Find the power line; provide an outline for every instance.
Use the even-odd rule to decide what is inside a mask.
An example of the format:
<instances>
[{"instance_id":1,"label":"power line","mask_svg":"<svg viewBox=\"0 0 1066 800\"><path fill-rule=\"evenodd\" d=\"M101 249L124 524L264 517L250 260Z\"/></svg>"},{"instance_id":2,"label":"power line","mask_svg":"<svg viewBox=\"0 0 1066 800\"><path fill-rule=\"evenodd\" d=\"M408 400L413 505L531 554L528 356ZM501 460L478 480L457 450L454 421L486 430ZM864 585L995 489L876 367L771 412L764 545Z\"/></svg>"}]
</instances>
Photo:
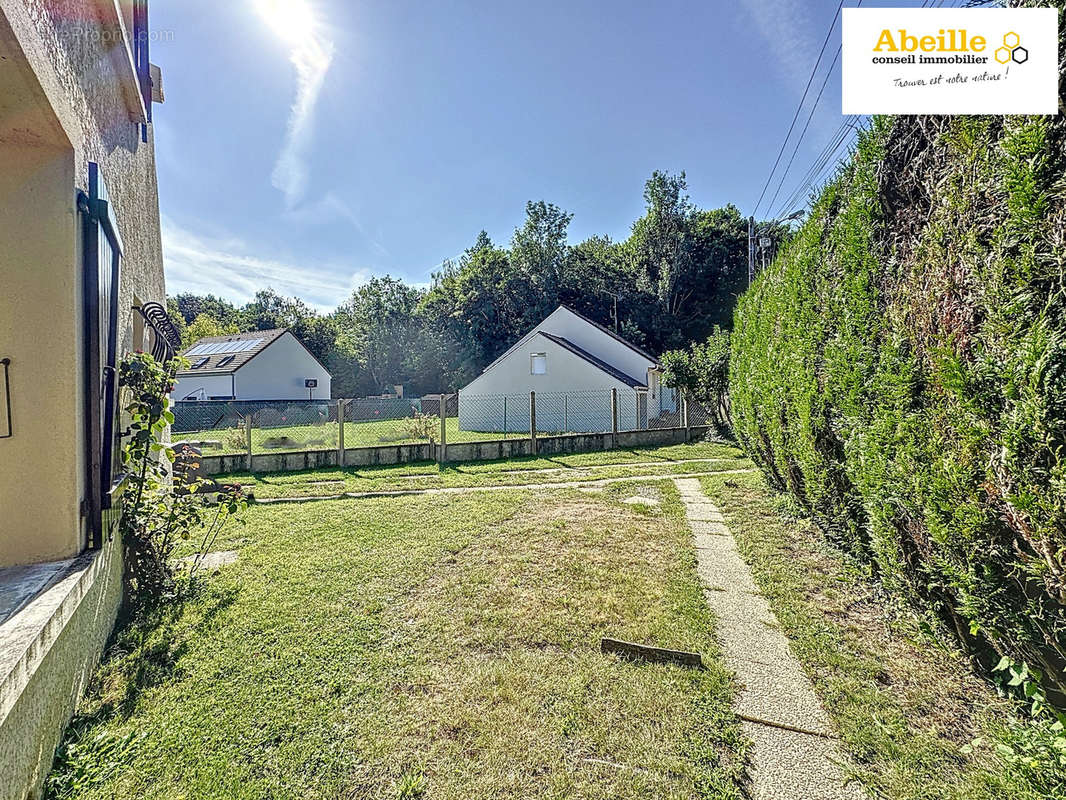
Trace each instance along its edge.
<instances>
[{"instance_id":1,"label":"power line","mask_svg":"<svg viewBox=\"0 0 1066 800\"><path fill-rule=\"evenodd\" d=\"M812 105L804 126L799 136L796 140L792 153L772 198L769 203L769 207L773 208L799 150L800 146L809 127L819 103L835 67L839 60L842 50L842 46L837 48L837 50L832 63L827 71L825 78Z\"/></svg>"},{"instance_id":2,"label":"power line","mask_svg":"<svg viewBox=\"0 0 1066 800\"><path fill-rule=\"evenodd\" d=\"M821 62L845 0L841 0L830 25L813 69L793 118L763 189L753 210L753 214L757 214L779 164L788 142L794 129L807 96L816 75Z\"/></svg>"}]
</instances>

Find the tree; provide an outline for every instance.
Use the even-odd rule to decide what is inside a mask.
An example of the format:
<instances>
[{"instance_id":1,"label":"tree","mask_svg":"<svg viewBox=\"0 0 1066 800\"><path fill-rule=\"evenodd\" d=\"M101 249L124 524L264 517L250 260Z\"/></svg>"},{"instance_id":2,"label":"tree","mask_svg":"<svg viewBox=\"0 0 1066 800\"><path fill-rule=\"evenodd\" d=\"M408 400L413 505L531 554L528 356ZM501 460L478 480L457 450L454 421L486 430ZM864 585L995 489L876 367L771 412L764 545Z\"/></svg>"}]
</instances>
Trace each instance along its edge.
<instances>
[{"instance_id":1,"label":"tree","mask_svg":"<svg viewBox=\"0 0 1066 800\"><path fill-rule=\"evenodd\" d=\"M386 276L374 278L354 291L348 301L339 308L334 316L338 350L350 358L355 370L351 376L360 394L375 394L395 383L408 384L413 376L412 363L420 345L421 322L416 313L422 293L398 279Z\"/></svg>"},{"instance_id":2,"label":"tree","mask_svg":"<svg viewBox=\"0 0 1066 800\"><path fill-rule=\"evenodd\" d=\"M201 313L186 327L182 335L182 349L188 348L197 341L203 338L221 336L238 333L239 331L236 325L223 326L218 320L206 313Z\"/></svg>"},{"instance_id":3,"label":"tree","mask_svg":"<svg viewBox=\"0 0 1066 800\"><path fill-rule=\"evenodd\" d=\"M270 288L257 292L253 301L244 306L241 311L248 330L268 330L280 328L296 328L306 319L317 316L317 312L301 300L282 296Z\"/></svg>"},{"instance_id":4,"label":"tree","mask_svg":"<svg viewBox=\"0 0 1066 800\"><path fill-rule=\"evenodd\" d=\"M644 193L647 212L633 225L629 248L640 286L658 299L661 314L667 318L677 318L694 288L692 227L695 209L685 192L687 188L685 173L673 176L656 170L646 183Z\"/></svg>"},{"instance_id":5,"label":"tree","mask_svg":"<svg viewBox=\"0 0 1066 800\"><path fill-rule=\"evenodd\" d=\"M705 342L692 344L689 348L670 351L663 354L660 359L663 369L663 383L683 391L687 396L703 405L711 412L719 426L729 425L729 406L728 389L730 350L730 333L716 326L711 335Z\"/></svg>"},{"instance_id":6,"label":"tree","mask_svg":"<svg viewBox=\"0 0 1066 800\"><path fill-rule=\"evenodd\" d=\"M241 313L232 303L213 295L197 295L189 293L182 293L171 299L177 311L187 324L192 323L195 318L204 314L216 320L223 326L242 326ZM168 313L174 316L172 308L168 299Z\"/></svg>"},{"instance_id":7,"label":"tree","mask_svg":"<svg viewBox=\"0 0 1066 800\"><path fill-rule=\"evenodd\" d=\"M512 267L508 251L495 246L483 230L473 246L465 252L458 263L445 261L440 272L434 274L434 284L421 303L420 314L445 342L450 339L454 360L447 372L460 384L474 377L512 343L526 323L530 296L527 282Z\"/></svg>"},{"instance_id":8,"label":"tree","mask_svg":"<svg viewBox=\"0 0 1066 800\"><path fill-rule=\"evenodd\" d=\"M563 211L553 204L540 201L526 203L526 219L523 225L515 230L511 241L510 256L511 266L523 283L527 301L524 305L524 323L535 324L557 306L564 275L567 267L570 251L567 241L567 229L573 215Z\"/></svg>"}]
</instances>

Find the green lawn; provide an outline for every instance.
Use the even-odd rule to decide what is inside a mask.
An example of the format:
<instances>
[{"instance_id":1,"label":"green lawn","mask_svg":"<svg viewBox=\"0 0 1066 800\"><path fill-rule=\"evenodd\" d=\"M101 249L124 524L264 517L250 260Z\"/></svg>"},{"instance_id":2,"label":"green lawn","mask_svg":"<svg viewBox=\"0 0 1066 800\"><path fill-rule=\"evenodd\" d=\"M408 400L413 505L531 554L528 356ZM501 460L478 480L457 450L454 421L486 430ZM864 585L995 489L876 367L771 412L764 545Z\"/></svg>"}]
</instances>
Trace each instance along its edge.
<instances>
[{"instance_id":1,"label":"green lawn","mask_svg":"<svg viewBox=\"0 0 1066 800\"><path fill-rule=\"evenodd\" d=\"M601 494L521 491L354 500L249 508L245 525L229 525L217 547L239 549L239 560L208 579L197 596L161 619L126 629L112 648L70 730L52 778L53 796L87 798L416 798L738 798L745 744L730 709L733 687L718 659L711 618L698 584L688 530L672 483L658 482L665 504L657 510L618 503L634 487L616 486ZM598 652L602 635L703 652L707 670L628 663Z\"/></svg>"},{"instance_id":2,"label":"green lawn","mask_svg":"<svg viewBox=\"0 0 1066 800\"><path fill-rule=\"evenodd\" d=\"M1055 732L1025 724L985 683L974 676L970 664L933 621L916 618L885 596L871 576L829 545L810 522L797 516L783 499L774 499L758 474L703 477L703 490L721 507L739 547L790 640L792 649L804 666L853 759L859 778L881 798L900 800L1054 800L1066 797L1066 768L1053 768L1046 758L1034 767L1002 756L1010 750L1020 754L1039 741L1052 753ZM980 735L986 743L970 755L961 750Z\"/></svg>"},{"instance_id":3,"label":"green lawn","mask_svg":"<svg viewBox=\"0 0 1066 800\"><path fill-rule=\"evenodd\" d=\"M236 473L217 477L220 481L239 482L258 498L327 496L350 492L369 492L473 486L499 486L535 483L553 483L654 475L668 475L748 469L753 467L733 446L714 443L696 443L669 447L606 451L545 457L535 457L444 465L433 462L370 467L330 468L309 471L262 474Z\"/></svg>"}]
</instances>

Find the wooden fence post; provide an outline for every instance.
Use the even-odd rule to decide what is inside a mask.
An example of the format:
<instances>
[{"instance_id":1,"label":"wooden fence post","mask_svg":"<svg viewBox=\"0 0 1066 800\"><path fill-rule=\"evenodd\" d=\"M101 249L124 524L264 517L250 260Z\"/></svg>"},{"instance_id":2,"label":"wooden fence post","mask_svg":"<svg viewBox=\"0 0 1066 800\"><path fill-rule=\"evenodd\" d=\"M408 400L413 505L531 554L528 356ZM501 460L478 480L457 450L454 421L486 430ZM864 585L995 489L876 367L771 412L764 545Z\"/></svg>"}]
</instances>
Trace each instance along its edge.
<instances>
[{"instance_id":1,"label":"wooden fence post","mask_svg":"<svg viewBox=\"0 0 1066 800\"><path fill-rule=\"evenodd\" d=\"M248 472L253 472L252 441L252 411L244 415L245 441L247 453L246 467Z\"/></svg>"},{"instance_id":2,"label":"wooden fence post","mask_svg":"<svg viewBox=\"0 0 1066 800\"><path fill-rule=\"evenodd\" d=\"M533 455L537 455L538 449L536 431L536 407L535 390L530 390L530 429L531 451Z\"/></svg>"},{"instance_id":3,"label":"wooden fence post","mask_svg":"<svg viewBox=\"0 0 1066 800\"><path fill-rule=\"evenodd\" d=\"M442 464L447 462L446 406L447 402L447 396L442 393L439 397L440 440L438 446L438 462Z\"/></svg>"},{"instance_id":4,"label":"wooden fence post","mask_svg":"<svg viewBox=\"0 0 1066 800\"><path fill-rule=\"evenodd\" d=\"M617 448L617 435L619 430L618 397L617 388L611 389L611 405L612 427L612 448Z\"/></svg>"},{"instance_id":5,"label":"wooden fence post","mask_svg":"<svg viewBox=\"0 0 1066 800\"><path fill-rule=\"evenodd\" d=\"M345 409L346 401L342 399L338 399L337 404L338 438L338 449L337 458L338 466L342 467L345 466Z\"/></svg>"},{"instance_id":6,"label":"wooden fence post","mask_svg":"<svg viewBox=\"0 0 1066 800\"><path fill-rule=\"evenodd\" d=\"M680 395L682 415L682 423L685 430L685 442L688 443L691 438L691 428L687 392L680 390Z\"/></svg>"}]
</instances>

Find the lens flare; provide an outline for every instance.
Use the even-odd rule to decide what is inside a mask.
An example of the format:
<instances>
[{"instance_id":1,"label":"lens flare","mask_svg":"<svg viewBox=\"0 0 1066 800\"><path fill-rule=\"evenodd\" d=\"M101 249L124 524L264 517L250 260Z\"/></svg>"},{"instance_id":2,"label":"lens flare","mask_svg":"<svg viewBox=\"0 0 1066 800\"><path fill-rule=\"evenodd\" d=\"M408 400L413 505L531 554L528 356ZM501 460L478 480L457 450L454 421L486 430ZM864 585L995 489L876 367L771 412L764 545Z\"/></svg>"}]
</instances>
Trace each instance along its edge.
<instances>
[{"instance_id":1,"label":"lens flare","mask_svg":"<svg viewBox=\"0 0 1066 800\"><path fill-rule=\"evenodd\" d=\"M316 21L314 10L307 0L255 0L258 13L283 40L295 45L306 41L315 35Z\"/></svg>"}]
</instances>

